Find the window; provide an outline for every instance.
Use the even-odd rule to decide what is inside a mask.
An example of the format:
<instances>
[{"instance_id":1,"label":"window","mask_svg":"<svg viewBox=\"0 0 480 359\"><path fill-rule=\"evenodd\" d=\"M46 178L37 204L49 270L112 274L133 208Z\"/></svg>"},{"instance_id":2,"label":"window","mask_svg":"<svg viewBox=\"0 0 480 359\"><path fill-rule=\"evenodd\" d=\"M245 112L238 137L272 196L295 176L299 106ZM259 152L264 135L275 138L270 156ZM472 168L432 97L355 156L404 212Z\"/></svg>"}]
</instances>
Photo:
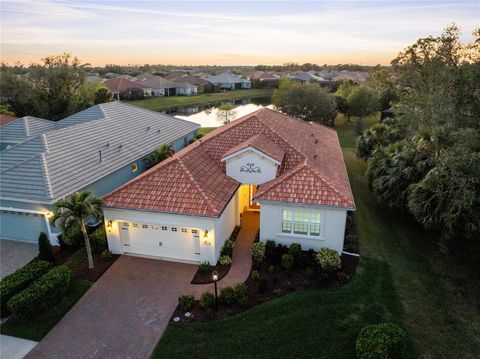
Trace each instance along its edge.
<instances>
[{"instance_id":1,"label":"window","mask_svg":"<svg viewBox=\"0 0 480 359\"><path fill-rule=\"evenodd\" d=\"M128 227L129 227L129 223L127 222L123 222L123 226Z\"/></svg>"},{"instance_id":2,"label":"window","mask_svg":"<svg viewBox=\"0 0 480 359\"><path fill-rule=\"evenodd\" d=\"M145 224L141 226L143 227L141 228L148 229L148 225ZM153 229L153 226L152 227Z\"/></svg>"},{"instance_id":3,"label":"window","mask_svg":"<svg viewBox=\"0 0 480 359\"><path fill-rule=\"evenodd\" d=\"M181 230L182 233L186 233L189 231L187 229L183 228Z\"/></svg>"},{"instance_id":4,"label":"window","mask_svg":"<svg viewBox=\"0 0 480 359\"><path fill-rule=\"evenodd\" d=\"M321 216L320 212L315 211L305 211L283 210L282 217L282 233L286 233L300 235L319 237L320 236L321 220Z\"/></svg>"},{"instance_id":5,"label":"window","mask_svg":"<svg viewBox=\"0 0 480 359\"><path fill-rule=\"evenodd\" d=\"M138 224L134 223L131 225L135 228L139 227L138 226Z\"/></svg>"},{"instance_id":6,"label":"window","mask_svg":"<svg viewBox=\"0 0 480 359\"><path fill-rule=\"evenodd\" d=\"M171 231L176 232L177 232L177 228L176 227L172 227L171 230Z\"/></svg>"},{"instance_id":7,"label":"window","mask_svg":"<svg viewBox=\"0 0 480 359\"><path fill-rule=\"evenodd\" d=\"M192 231L192 234L198 234L198 230L194 229L192 229L191 233Z\"/></svg>"},{"instance_id":8,"label":"window","mask_svg":"<svg viewBox=\"0 0 480 359\"><path fill-rule=\"evenodd\" d=\"M132 172L136 172L138 170L138 166L136 162L135 162L131 164L131 170Z\"/></svg>"},{"instance_id":9,"label":"window","mask_svg":"<svg viewBox=\"0 0 480 359\"><path fill-rule=\"evenodd\" d=\"M161 227L162 231L167 231L168 230L167 226L163 226Z\"/></svg>"}]
</instances>

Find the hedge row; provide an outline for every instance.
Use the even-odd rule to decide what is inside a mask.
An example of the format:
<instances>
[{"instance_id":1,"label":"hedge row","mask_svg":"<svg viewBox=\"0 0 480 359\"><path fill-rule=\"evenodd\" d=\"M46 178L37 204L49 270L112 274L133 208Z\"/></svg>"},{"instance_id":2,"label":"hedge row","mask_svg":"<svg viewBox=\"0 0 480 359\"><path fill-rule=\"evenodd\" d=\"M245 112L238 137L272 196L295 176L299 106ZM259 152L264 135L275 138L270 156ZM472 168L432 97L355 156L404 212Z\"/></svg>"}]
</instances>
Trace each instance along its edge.
<instances>
[{"instance_id":1,"label":"hedge row","mask_svg":"<svg viewBox=\"0 0 480 359\"><path fill-rule=\"evenodd\" d=\"M2 279L0 283L0 299L2 311L6 310L8 301L16 294L30 286L34 281L42 276L52 268L52 264L46 261L40 260L31 263L19 269L18 270Z\"/></svg>"},{"instance_id":2,"label":"hedge row","mask_svg":"<svg viewBox=\"0 0 480 359\"><path fill-rule=\"evenodd\" d=\"M12 297L8 302L8 308L16 317L24 320L28 320L32 319L39 314L45 311L53 305L60 301L68 290L70 284L71 272L67 266L63 265L54 268L34 282L31 286Z\"/></svg>"}]
</instances>

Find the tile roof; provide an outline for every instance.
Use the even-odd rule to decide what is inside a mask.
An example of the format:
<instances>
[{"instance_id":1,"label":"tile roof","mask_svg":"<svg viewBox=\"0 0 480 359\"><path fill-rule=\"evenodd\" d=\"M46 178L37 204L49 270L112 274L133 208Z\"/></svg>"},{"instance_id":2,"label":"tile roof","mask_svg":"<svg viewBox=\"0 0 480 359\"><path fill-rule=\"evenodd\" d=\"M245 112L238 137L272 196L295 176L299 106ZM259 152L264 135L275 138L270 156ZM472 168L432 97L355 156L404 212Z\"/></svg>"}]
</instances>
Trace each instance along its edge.
<instances>
[{"instance_id":1,"label":"tile roof","mask_svg":"<svg viewBox=\"0 0 480 359\"><path fill-rule=\"evenodd\" d=\"M143 81L147 79L155 77L155 75L148 73L142 73L140 74L136 76L135 75L135 80L139 81Z\"/></svg>"},{"instance_id":2,"label":"tile roof","mask_svg":"<svg viewBox=\"0 0 480 359\"><path fill-rule=\"evenodd\" d=\"M218 217L235 193L240 184L225 174L225 165L220 161L232 148L265 139L268 144L264 145L263 150L268 151L284 152L277 178L258 187L256 198L260 200L277 201L349 208L354 208L354 202L337 134L334 130L318 124L299 120L269 109L265 108L232 122L213 131L163 162L107 195L103 197L103 204L107 207Z\"/></svg>"},{"instance_id":3,"label":"tile roof","mask_svg":"<svg viewBox=\"0 0 480 359\"><path fill-rule=\"evenodd\" d=\"M222 157L225 158L233 154L246 148L251 147L261 152L275 160L281 163L284 156L286 152L281 149L264 134L260 133L233 147L226 151Z\"/></svg>"},{"instance_id":4,"label":"tile roof","mask_svg":"<svg viewBox=\"0 0 480 359\"><path fill-rule=\"evenodd\" d=\"M95 106L63 120L68 127L61 128L38 135L9 149L0 152L0 198L5 199L31 200L49 203L81 189L138 159L154 151L161 143L170 143L198 129L199 125L164 114L119 102L111 102Z\"/></svg>"},{"instance_id":5,"label":"tile roof","mask_svg":"<svg viewBox=\"0 0 480 359\"><path fill-rule=\"evenodd\" d=\"M141 81L140 83L150 88L158 89L161 88L174 88L176 87L175 83L167 79L163 78L159 76L154 76L152 77L151 77Z\"/></svg>"},{"instance_id":6,"label":"tile roof","mask_svg":"<svg viewBox=\"0 0 480 359\"><path fill-rule=\"evenodd\" d=\"M237 83L250 82L249 80L242 78L242 76L230 72L226 72L218 75L205 77L204 79L212 83L217 84L228 83L233 84Z\"/></svg>"},{"instance_id":7,"label":"tile roof","mask_svg":"<svg viewBox=\"0 0 480 359\"><path fill-rule=\"evenodd\" d=\"M17 119L17 117L10 115L0 114L0 126L3 125L4 125Z\"/></svg>"},{"instance_id":8,"label":"tile roof","mask_svg":"<svg viewBox=\"0 0 480 359\"><path fill-rule=\"evenodd\" d=\"M103 84L112 92L117 92L124 91L124 90L132 88L145 89L152 88L141 83L132 81L122 78L116 77L103 82Z\"/></svg>"}]
</instances>

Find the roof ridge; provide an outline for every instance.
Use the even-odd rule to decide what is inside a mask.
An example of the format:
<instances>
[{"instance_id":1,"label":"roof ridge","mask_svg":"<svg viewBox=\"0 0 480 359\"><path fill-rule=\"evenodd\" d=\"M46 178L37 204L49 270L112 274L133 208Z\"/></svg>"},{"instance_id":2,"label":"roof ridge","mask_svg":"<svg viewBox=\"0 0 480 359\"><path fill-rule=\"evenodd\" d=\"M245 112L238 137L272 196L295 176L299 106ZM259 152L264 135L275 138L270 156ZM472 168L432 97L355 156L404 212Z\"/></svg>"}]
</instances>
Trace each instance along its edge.
<instances>
[{"instance_id":1,"label":"roof ridge","mask_svg":"<svg viewBox=\"0 0 480 359\"><path fill-rule=\"evenodd\" d=\"M309 169L310 170L319 178L332 190L336 193L344 200L349 201L349 199L344 196L331 182L318 172L318 170L313 167L312 167L307 164L305 164L308 170Z\"/></svg>"},{"instance_id":2,"label":"roof ridge","mask_svg":"<svg viewBox=\"0 0 480 359\"><path fill-rule=\"evenodd\" d=\"M25 132L27 138L30 137L30 130L28 124L28 116L26 116L22 118L22 120Z\"/></svg>"},{"instance_id":3,"label":"roof ridge","mask_svg":"<svg viewBox=\"0 0 480 359\"><path fill-rule=\"evenodd\" d=\"M53 198L53 191L51 183L48 172L48 168L45 153L41 152L43 153L40 153L40 163L42 168L42 172L43 178L45 182L47 191L47 194L49 198Z\"/></svg>"}]
</instances>

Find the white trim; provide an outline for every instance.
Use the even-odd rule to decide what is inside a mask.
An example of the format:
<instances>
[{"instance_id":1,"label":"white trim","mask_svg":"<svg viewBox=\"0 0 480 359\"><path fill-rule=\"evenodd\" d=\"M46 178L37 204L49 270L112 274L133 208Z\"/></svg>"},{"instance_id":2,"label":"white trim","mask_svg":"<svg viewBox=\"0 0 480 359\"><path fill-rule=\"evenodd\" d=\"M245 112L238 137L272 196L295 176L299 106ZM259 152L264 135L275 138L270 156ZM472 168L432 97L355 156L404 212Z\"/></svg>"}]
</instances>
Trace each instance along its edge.
<instances>
[{"instance_id":1,"label":"white trim","mask_svg":"<svg viewBox=\"0 0 480 359\"><path fill-rule=\"evenodd\" d=\"M351 256L360 257L360 254L348 252L346 251L342 251L342 254L350 255Z\"/></svg>"},{"instance_id":2,"label":"white trim","mask_svg":"<svg viewBox=\"0 0 480 359\"><path fill-rule=\"evenodd\" d=\"M239 156L244 153L247 152L253 152L260 156L261 158L265 158L269 160L278 166L280 166L282 162L280 162L265 154L265 153L250 146L248 146L232 154L222 158L221 161L226 161L232 158Z\"/></svg>"},{"instance_id":3,"label":"white trim","mask_svg":"<svg viewBox=\"0 0 480 359\"><path fill-rule=\"evenodd\" d=\"M260 205L264 204L269 205L273 205L285 207L285 206L292 207L302 207L312 209L312 208L323 209L339 210L350 211L355 211L355 208L352 207L336 206L317 204L312 204L292 202L279 201L265 200L259 200L256 202L260 204Z\"/></svg>"},{"instance_id":4,"label":"white trim","mask_svg":"<svg viewBox=\"0 0 480 359\"><path fill-rule=\"evenodd\" d=\"M171 258L173 257L154 256L138 254L127 252L124 251L123 255L127 256L143 258L147 259L162 260L168 261L171 262L177 262L189 264L193 264L197 265L201 263L201 261L193 261L181 259Z\"/></svg>"},{"instance_id":5,"label":"white trim","mask_svg":"<svg viewBox=\"0 0 480 359\"><path fill-rule=\"evenodd\" d=\"M39 201L33 200L29 200L16 198L4 197L0 197L0 200L7 201L11 201L28 203L41 204L52 204L56 201L53 200L49 202L47 201L37 200Z\"/></svg>"}]
</instances>

